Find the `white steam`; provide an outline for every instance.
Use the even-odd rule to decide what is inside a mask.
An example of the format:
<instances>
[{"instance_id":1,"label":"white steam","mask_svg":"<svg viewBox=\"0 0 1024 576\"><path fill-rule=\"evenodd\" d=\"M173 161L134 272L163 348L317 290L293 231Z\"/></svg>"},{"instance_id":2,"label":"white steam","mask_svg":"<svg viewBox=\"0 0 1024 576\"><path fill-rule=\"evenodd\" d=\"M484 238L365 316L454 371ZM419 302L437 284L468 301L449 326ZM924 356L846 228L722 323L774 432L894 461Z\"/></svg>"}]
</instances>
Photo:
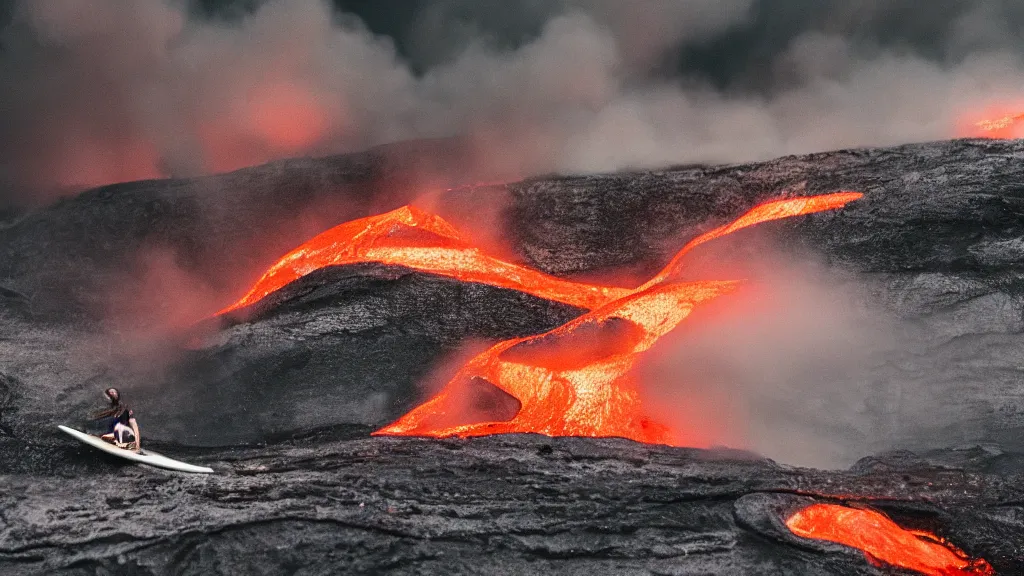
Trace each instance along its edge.
<instances>
[{"instance_id":1,"label":"white steam","mask_svg":"<svg viewBox=\"0 0 1024 576\"><path fill-rule=\"evenodd\" d=\"M698 310L677 332L665 337L645 360L641 373L646 404L653 410L652 416L674 428L705 433L712 443L751 450L788 464L842 468L867 455L891 448L894 434L890 422L892 415L875 403L886 402L888 392L904 385L897 379L881 381L877 377L879 366L895 349L895 319L881 308L866 304L864 288L804 259L799 262L765 251L767 244L757 243L763 248L738 270L706 274L715 278L746 278L741 290L704 310ZM922 413L930 409L919 403Z\"/></svg>"}]
</instances>

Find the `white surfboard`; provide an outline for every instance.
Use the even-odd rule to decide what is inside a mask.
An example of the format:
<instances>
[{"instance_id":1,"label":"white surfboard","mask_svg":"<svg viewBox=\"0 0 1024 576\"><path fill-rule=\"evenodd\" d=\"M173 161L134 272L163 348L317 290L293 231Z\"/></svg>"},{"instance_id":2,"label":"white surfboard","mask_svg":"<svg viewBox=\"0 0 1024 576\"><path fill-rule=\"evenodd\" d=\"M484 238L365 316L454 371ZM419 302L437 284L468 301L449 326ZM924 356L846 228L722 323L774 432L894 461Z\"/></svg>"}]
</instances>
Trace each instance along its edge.
<instances>
[{"instance_id":1,"label":"white surfboard","mask_svg":"<svg viewBox=\"0 0 1024 576\"><path fill-rule=\"evenodd\" d=\"M97 437L63 425L58 425L59 429L80 441L113 455L143 464L177 471L193 473L214 473L213 469L189 464L168 458L152 451L143 450L139 453L126 449L120 448Z\"/></svg>"}]
</instances>

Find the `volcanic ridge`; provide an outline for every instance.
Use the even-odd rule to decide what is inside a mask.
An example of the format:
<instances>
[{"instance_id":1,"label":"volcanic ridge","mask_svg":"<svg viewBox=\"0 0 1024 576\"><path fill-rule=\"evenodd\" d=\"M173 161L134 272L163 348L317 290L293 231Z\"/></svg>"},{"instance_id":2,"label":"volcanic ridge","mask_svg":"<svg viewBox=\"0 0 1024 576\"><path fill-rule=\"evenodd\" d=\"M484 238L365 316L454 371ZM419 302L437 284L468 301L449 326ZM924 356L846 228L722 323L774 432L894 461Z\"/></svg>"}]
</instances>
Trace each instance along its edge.
<instances>
[{"instance_id":1,"label":"volcanic ridge","mask_svg":"<svg viewBox=\"0 0 1024 576\"><path fill-rule=\"evenodd\" d=\"M434 186L354 158L337 157L252 168L212 179L152 181L103 187L0 224L0 470L3 474L0 567L7 573L392 573L909 574L1024 574L1024 141L959 141L824 153L746 165L698 166L605 175L540 177L507 184L467 185L430 192L431 209L406 205L416 191L394 193L381 182ZM783 418L835 440L833 452L856 462L831 471L789 465L755 454L769 444L716 448L725 439L656 411L638 373L690 320L765 281L741 277L751 266L721 264L769 256L808 262L885 318L901 340L842 382L854 399L836 409L824 375L821 396L796 388L773 398ZM212 476L192 477L116 463L56 435L56 423L79 423L108 384L124 389L140 417L149 446L216 469ZM150 273L162 254L191 294L203 286L206 319L163 330L139 322L126 329L117 311L167 326L176 293ZM485 219L475 210L482 205L501 207ZM725 407L705 402L699 410L725 413Z\"/></svg>"}]
</instances>

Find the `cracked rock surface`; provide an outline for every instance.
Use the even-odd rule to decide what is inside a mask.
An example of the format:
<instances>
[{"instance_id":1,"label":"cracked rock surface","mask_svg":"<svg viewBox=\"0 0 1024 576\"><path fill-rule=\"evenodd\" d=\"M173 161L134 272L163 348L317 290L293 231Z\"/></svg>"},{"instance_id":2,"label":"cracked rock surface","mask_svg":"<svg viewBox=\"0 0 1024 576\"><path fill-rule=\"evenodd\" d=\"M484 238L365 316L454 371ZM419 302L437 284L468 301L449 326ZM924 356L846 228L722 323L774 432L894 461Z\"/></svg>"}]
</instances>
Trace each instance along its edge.
<instances>
[{"instance_id":1,"label":"cracked rock surface","mask_svg":"<svg viewBox=\"0 0 1024 576\"><path fill-rule=\"evenodd\" d=\"M555 439L526 435L460 440L381 439L337 440L324 433L263 448L183 451L191 460L216 468L214 476L190 476L121 464L74 445L52 449L51 469L6 477L0 492L4 520L0 530L0 558L5 574L206 574L214 572L326 574L330 573L465 574L607 573L612 574L880 574L857 550L796 538L783 526L785 515L812 501L868 501L907 525L928 528L975 554L983 554L1001 575L1024 571L1023 458L978 450L940 453L923 458L897 453L864 462L849 472L827 472L788 468L749 455L647 446L620 440Z\"/></svg>"}]
</instances>

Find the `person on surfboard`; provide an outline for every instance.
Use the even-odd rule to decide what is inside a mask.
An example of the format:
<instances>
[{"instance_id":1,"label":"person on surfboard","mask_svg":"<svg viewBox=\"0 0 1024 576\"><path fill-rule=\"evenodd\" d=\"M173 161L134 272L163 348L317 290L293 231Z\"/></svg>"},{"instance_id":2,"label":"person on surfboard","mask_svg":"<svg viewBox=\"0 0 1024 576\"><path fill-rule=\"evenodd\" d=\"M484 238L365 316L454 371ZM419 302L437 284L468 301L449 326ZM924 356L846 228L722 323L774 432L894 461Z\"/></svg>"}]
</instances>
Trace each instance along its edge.
<instances>
[{"instance_id":1,"label":"person on surfboard","mask_svg":"<svg viewBox=\"0 0 1024 576\"><path fill-rule=\"evenodd\" d=\"M122 400L119 391L112 387L105 390L104 394L111 406L107 409L94 415L92 421L104 421L108 432L99 437L121 448L130 449L137 453L141 453L141 437L138 425L133 412Z\"/></svg>"}]
</instances>

